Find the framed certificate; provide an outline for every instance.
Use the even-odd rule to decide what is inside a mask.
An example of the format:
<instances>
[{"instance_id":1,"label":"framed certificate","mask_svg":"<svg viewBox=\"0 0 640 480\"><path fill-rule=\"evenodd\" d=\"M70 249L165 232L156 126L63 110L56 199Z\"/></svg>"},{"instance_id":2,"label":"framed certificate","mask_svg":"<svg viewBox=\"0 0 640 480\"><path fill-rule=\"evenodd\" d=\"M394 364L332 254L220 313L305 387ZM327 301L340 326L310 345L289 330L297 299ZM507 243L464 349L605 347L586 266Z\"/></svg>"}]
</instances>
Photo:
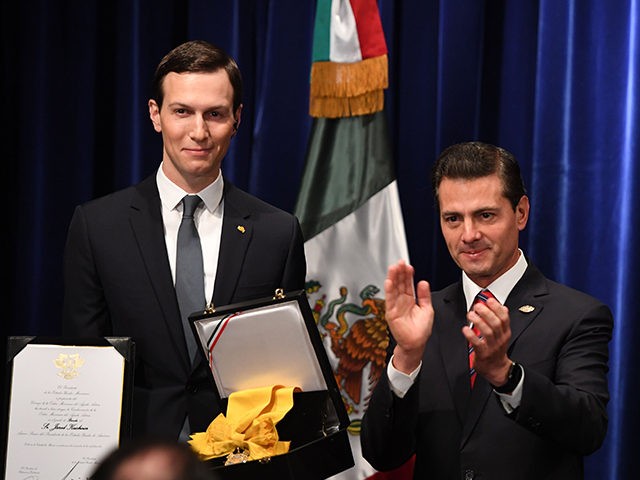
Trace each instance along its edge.
<instances>
[{"instance_id":1,"label":"framed certificate","mask_svg":"<svg viewBox=\"0 0 640 480\"><path fill-rule=\"evenodd\" d=\"M134 344L130 338L113 337L77 340L30 337L10 337L7 350L4 421L4 478L37 480L54 479L85 480L105 456L119 446L121 438L130 437Z\"/></svg>"}]
</instances>

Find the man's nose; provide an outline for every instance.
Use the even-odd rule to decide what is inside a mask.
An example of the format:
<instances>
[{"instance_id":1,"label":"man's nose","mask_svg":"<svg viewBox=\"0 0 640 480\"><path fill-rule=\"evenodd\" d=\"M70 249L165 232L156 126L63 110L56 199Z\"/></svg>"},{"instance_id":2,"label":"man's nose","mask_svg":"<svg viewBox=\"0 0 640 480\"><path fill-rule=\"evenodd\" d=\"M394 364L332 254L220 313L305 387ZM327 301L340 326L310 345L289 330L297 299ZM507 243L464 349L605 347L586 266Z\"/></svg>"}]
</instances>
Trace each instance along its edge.
<instances>
[{"instance_id":1,"label":"man's nose","mask_svg":"<svg viewBox=\"0 0 640 480\"><path fill-rule=\"evenodd\" d=\"M194 118L194 122L191 133L192 138L199 140L201 140L207 137L209 133L206 122L203 117L196 115Z\"/></svg>"},{"instance_id":2,"label":"man's nose","mask_svg":"<svg viewBox=\"0 0 640 480\"><path fill-rule=\"evenodd\" d=\"M466 243L470 243L479 239L481 235L477 225L472 219L466 219L463 223L462 240Z\"/></svg>"}]
</instances>

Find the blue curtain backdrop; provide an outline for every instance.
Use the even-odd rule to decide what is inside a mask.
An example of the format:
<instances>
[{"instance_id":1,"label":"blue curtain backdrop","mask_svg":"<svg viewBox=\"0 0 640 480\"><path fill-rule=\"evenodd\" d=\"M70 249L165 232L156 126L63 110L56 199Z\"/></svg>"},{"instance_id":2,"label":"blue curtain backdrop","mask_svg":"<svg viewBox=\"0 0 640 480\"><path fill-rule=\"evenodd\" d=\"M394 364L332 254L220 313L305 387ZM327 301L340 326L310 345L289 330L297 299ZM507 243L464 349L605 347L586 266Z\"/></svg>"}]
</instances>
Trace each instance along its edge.
<instances>
[{"instance_id":1,"label":"blue curtain backdrop","mask_svg":"<svg viewBox=\"0 0 640 480\"><path fill-rule=\"evenodd\" d=\"M458 276L442 242L430 192L429 171L437 152L455 142L477 139L505 146L519 158L532 201L532 219L522 238L525 251L547 276L597 296L612 307L616 321L611 350L609 432L603 448L587 459L587 479L628 479L640 466L635 448L640 421L638 374L631 355L639 339L640 310L634 291L639 285L640 255L637 228L639 199L640 0L379 0L389 50L390 82L386 102L411 259L419 275L440 288ZM58 335L61 309L61 260L67 225L76 204L136 182L156 169L161 157L159 136L153 131L147 113L148 85L155 65L170 48L187 39L202 38L222 46L238 60L246 85L242 125L222 169L238 186L292 212L303 169L310 124L307 111L314 0L161 0L65 1L27 0L1 3L3 125L0 129L4 166L3 303L5 335Z\"/></svg>"}]
</instances>

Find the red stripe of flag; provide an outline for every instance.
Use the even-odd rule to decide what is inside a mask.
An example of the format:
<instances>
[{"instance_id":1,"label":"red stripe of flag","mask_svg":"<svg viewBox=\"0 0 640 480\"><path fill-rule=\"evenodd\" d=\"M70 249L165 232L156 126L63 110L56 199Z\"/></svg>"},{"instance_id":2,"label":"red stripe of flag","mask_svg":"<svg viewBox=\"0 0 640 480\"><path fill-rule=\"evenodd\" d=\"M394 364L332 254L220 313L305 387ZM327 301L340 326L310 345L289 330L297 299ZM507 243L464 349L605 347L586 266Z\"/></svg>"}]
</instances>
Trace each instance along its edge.
<instances>
[{"instance_id":1,"label":"red stripe of flag","mask_svg":"<svg viewBox=\"0 0 640 480\"><path fill-rule=\"evenodd\" d=\"M350 0L353 13L355 18L362 58L365 59L380 56L387 54L387 48L377 3L376 0Z\"/></svg>"}]
</instances>

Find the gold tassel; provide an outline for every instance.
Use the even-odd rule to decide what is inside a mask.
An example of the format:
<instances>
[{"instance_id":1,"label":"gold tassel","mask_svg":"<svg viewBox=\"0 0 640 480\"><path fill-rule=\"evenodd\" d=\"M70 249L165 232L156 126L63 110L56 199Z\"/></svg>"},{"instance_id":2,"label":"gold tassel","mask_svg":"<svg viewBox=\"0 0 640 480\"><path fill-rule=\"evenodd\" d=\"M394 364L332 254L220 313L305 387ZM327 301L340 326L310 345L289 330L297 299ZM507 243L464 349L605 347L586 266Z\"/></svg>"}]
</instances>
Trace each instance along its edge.
<instances>
[{"instance_id":1,"label":"gold tassel","mask_svg":"<svg viewBox=\"0 0 640 480\"><path fill-rule=\"evenodd\" d=\"M367 114L382 110L384 99L383 90L388 87L388 56L384 55L353 63L313 62L311 74L310 116L333 118Z\"/></svg>"},{"instance_id":2,"label":"gold tassel","mask_svg":"<svg viewBox=\"0 0 640 480\"><path fill-rule=\"evenodd\" d=\"M376 90L359 96L338 98L339 97L310 97L310 115L313 117L338 118L370 114L382 110L384 106L384 95L382 90Z\"/></svg>"}]
</instances>

